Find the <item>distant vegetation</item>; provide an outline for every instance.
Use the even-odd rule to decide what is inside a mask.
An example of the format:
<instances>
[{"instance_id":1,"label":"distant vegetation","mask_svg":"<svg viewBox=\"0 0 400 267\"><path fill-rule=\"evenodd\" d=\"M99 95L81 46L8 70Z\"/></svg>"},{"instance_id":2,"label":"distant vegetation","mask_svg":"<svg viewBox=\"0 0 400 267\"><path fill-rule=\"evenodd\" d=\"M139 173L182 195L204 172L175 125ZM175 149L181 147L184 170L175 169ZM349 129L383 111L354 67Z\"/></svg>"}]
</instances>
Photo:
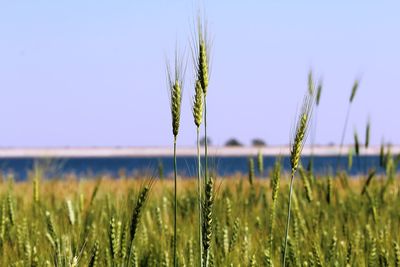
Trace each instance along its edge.
<instances>
[{"instance_id":1,"label":"distant vegetation","mask_svg":"<svg viewBox=\"0 0 400 267\"><path fill-rule=\"evenodd\" d=\"M257 139L253 139L252 142L252 146L257 147L263 147L267 146L266 142L263 140L259 138L255 138Z\"/></svg>"},{"instance_id":2,"label":"distant vegetation","mask_svg":"<svg viewBox=\"0 0 400 267\"><path fill-rule=\"evenodd\" d=\"M239 147L244 145L241 142L234 138L232 138L231 140L230 138L227 142L226 140L225 146L228 147Z\"/></svg>"},{"instance_id":3,"label":"distant vegetation","mask_svg":"<svg viewBox=\"0 0 400 267\"><path fill-rule=\"evenodd\" d=\"M202 137L200 140L200 146L204 147L206 143L211 146L212 144L213 146L213 143L210 137L207 137L207 141L205 137Z\"/></svg>"}]
</instances>

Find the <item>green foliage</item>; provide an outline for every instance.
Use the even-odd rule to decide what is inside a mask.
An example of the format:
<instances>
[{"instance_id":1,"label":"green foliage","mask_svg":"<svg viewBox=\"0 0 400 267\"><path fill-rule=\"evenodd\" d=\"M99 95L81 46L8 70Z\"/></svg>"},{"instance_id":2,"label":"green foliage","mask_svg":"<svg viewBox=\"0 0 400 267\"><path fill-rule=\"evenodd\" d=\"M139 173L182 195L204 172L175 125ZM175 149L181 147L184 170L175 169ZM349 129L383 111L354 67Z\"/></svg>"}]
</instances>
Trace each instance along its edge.
<instances>
[{"instance_id":1,"label":"green foliage","mask_svg":"<svg viewBox=\"0 0 400 267\"><path fill-rule=\"evenodd\" d=\"M15 183L11 188L6 183L0 184L0 266L108 266L172 266L173 260L172 242L173 232L173 182L165 180L153 185L151 191L148 183L125 180L126 186L115 186L123 181L103 180L100 187L97 181L51 181L41 180L40 186L41 196L39 209L32 209L33 197L25 191L32 192L34 185L30 182ZM360 180L348 179L346 187L337 176L320 176L313 184L313 202L309 201L301 182L294 184L291 227L289 233L287 257L287 266L369 266L400 266L399 229L400 199L399 188L400 180L389 171L391 182L387 184L387 175L374 175L372 171ZM206 187L203 202L204 252L208 252L208 266L281 266L282 248L285 232L287 202L289 189L287 176L280 173L279 160L271 173L272 187L267 179L253 183L254 192L244 179L208 180L214 182ZM184 182L178 196L178 230L177 246L179 266L195 266L199 255L196 220L198 215L197 202L197 182L193 180ZM256 194L250 203L250 194ZM72 211L76 219L70 219ZM12 206L14 216L9 212ZM381 190L386 187L383 197ZM95 198L90 199L95 190Z\"/></svg>"}]
</instances>

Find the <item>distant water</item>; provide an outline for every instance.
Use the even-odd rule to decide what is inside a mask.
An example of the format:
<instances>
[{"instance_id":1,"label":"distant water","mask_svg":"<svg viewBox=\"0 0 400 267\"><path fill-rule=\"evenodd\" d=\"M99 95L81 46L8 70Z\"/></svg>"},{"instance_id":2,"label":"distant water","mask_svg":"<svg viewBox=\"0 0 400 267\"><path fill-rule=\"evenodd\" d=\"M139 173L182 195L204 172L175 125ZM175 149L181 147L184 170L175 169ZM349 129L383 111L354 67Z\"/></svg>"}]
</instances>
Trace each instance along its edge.
<instances>
[{"instance_id":1,"label":"distant water","mask_svg":"<svg viewBox=\"0 0 400 267\"><path fill-rule=\"evenodd\" d=\"M47 160L32 158L4 158L0 159L0 168L3 173L13 173L16 180L23 180L27 178L28 174L33 168L35 163L41 164L46 171L48 177L63 177L68 174L75 174L80 177L89 176L96 176L107 174L117 177L121 173L128 175L138 175L151 173L155 176L158 176L158 168L162 164L164 176L170 177L173 171L173 161L172 157L114 157L104 158L92 157L86 158L60 158ZM220 176L227 176L239 173L248 174L248 157L231 157L213 157L209 159L209 166ZM353 166L349 171L347 168L347 156L343 156L340 160L339 169L346 169L352 175L364 173L371 168L375 168L381 172L384 170L379 167L379 156L362 156L353 158ZM337 156L314 156L313 160L314 172L318 174L326 174L332 171L337 161ZM177 162L180 175L187 176L196 176L196 157L178 157ZM274 156L264 156L264 169L266 174L271 170L276 159ZM284 171L290 171L290 163L288 157L283 157L283 167ZM306 156L302 158L303 166L306 166L311 158ZM256 172L257 170L257 161L254 157Z\"/></svg>"}]
</instances>

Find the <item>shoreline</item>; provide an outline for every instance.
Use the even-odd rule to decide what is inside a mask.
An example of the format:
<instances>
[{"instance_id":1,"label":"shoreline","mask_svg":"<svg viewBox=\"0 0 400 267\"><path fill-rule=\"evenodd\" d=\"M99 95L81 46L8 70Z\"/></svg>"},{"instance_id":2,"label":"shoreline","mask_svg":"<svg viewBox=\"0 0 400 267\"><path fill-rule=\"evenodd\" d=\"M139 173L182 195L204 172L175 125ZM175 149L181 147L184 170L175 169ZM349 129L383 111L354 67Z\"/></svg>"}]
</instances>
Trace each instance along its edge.
<instances>
[{"instance_id":1,"label":"shoreline","mask_svg":"<svg viewBox=\"0 0 400 267\"><path fill-rule=\"evenodd\" d=\"M79 158L92 157L96 158L115 157L169 157L173 155L173 150L169 147L64 147L58 148L0 148L0 158L64 158ZM268 146L266 147L209 147L208 151L210 156L230 156L234 157L249 156L256 156L260 151L265 156L285 156L289 155L289 146ZM311 147L308 146L303 149L303 156L313 155L318 156L335 156L339 154L339 146L315 146L312 152ZM377 156L380 154L380 146L372 146L367 149L360 147L360 155ZM196 147L178 147L177 156L196 156ZM348 155L349 150L354 146L343 146L342 152L342 156ZM392 154L400 154L400 146L392 146L391 149Z\"/></svg>"}]
</instances>

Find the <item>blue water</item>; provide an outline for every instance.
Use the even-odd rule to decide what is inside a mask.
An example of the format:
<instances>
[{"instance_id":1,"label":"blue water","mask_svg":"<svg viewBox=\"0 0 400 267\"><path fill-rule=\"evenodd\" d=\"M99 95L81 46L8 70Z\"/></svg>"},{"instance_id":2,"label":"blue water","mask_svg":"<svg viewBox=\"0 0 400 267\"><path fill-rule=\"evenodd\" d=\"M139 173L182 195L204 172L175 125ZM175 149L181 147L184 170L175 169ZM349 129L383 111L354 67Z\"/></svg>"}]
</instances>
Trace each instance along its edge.
<instances>
[{"instance_id":1,"label":"blue water","mask_svg":"<svg viewBox=\"0 0 400 267\"><path fill-rule=\"evenodd\" d=\"M173 171L173 161L172 157L130 157L88 158L59 158L47 160L32 158L4 158L0 159L0 168L3 173L13 173L16 180L25 180L28 176L28 172L32 170L35 164L41 164L46 171L47 178L58 177L63 177L68 174L75 174L80 177L87 176L95 176L107 174L117 177L122 173L131 176L149 174L154 176L158 176L158 166L162 163L164 176L170 177ZM239 173L248 174L248 157L213 157L209 159L209 166L213 170L220 176L227 176ZM353 166L348 172L353 175L366 172L369 168L375 168L379 171L384 171L379 166L379 156L361 156L353 158ZM332 172L337 160L337 156L315 156L313 159L314 172L318 174L324 174ZM183 176L196 176L196 157L178 157L177 161L179 174ZM265 175L272 168L276 158L272 156L265 156L264 163ZM347 169L347 156L343 156L340 160L339 169ZM286 172L290 170L290 163L288 157L283 157L283 168ZM303 166L306 166L311 158L306 156L302 158ZM257 161L255 157L255 166L257 171Z\"/></svg>"}]
</instances>

